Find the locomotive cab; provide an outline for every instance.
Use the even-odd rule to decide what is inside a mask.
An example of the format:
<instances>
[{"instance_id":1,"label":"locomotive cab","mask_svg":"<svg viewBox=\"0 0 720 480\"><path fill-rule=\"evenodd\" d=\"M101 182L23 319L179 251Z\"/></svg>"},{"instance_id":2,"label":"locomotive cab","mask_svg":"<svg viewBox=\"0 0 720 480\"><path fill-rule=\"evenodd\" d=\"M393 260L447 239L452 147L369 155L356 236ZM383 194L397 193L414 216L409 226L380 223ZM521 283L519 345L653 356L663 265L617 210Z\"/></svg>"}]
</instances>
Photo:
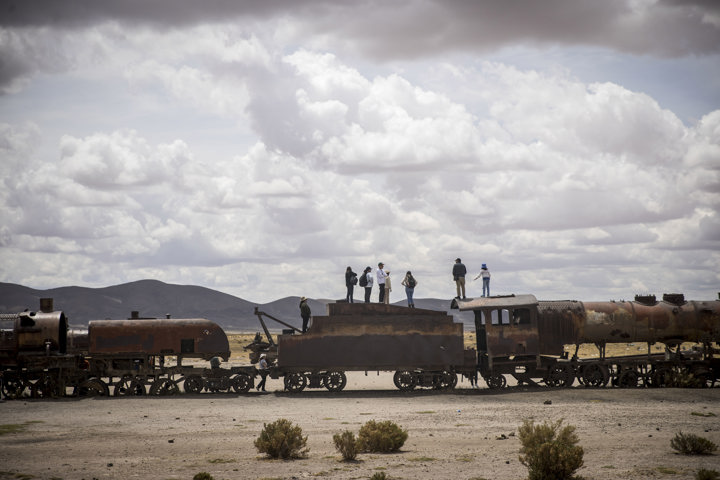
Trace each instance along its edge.
<instances>
[{"instance_id":1,"label":"locomotive cab","mask_svg":"<svg viewBox=\"0 0 720 480\"><path fill-rule=\"evenodd\" d=\"M456 302L460 310L474 310L478 354L487 364L487 368L492 369L495 363L511 359L523 358L536 361L539 367L539 346L537 300L533 295L511 295L507 296L485 297Z\"/></svg>"}]
</instances>

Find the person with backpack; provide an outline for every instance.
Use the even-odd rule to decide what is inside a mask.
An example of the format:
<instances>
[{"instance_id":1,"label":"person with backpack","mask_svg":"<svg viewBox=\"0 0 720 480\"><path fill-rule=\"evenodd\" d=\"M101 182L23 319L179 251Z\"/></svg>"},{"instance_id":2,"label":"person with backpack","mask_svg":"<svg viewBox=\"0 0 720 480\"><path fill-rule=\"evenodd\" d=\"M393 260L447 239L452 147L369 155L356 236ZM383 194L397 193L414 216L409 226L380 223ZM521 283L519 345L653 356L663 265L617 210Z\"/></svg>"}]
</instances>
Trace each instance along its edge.
<instances>
[{"instance_id":1,"label":"person with backpack","mask_svg":"<svg viewBox=\"0 0 720 480\"><path fill-rule=\"evenodd\" d=\"M413 299L414 289L417 284L417 282L410 271L407 271L406 275L404 279L401 284L405 286L405 290L407 298L409 308L415 308Z\"/></svg>"},{"instance_id":2,"label":"person with backpack","mask_svg":"<svg viewBox=\"0 0 720 480\"><path fill-rule=\"evenodd\" d=\"M373 282L373 277L372 270L370 266L369 266L364 269L363 273L360 277L359 281L359 285L365 289L365 295L364 299L365 303L370 303L370 299Z\"/></svg>"},{"instance_id":3,"label":"person with backpack","mask_svg":"<svg viewBox=\"0 0 720 480\"><path fill-rule=\"evenodd\" d=\"M352 269L349 265L346 270L345 276L346 286L347 287L346 300L349 303L354 303L353 297L354 287L358 282L358 277L356 273L352 271Z\"/></svg>"}]
</instances>

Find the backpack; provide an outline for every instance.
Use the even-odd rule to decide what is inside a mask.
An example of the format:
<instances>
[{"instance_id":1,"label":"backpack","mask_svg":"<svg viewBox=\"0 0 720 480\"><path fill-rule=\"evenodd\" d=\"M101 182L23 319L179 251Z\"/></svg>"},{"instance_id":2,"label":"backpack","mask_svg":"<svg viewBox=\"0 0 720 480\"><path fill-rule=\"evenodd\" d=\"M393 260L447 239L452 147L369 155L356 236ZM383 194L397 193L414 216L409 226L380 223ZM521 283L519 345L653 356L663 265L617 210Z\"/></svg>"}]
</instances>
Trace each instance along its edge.
<instances>
[{"instance_id":1,"label":"backpack","mask_svg":"<svg viewBox=\"0 0 720 480\"><path fill-rule=\"evenodd\" d=\"M366 287L368 282L367 279L367 274L363 273L361 277L360 276L359 285L362 287Z\"/></svg>"},{"instance_id":2,"label":"backpack","mask_svg":"<svg viewBox=\"0 0 720 480\"><path fill-rule=\"evenodd\" d=\"M352 286L353 285L355 285L359 282L358 281L357 275L353 275L350 282Z\"/></svg>"},{"instance_id":3,"label":"backpack","mask_svg":"<svg viewBox=\"0 0 720 480\"><path fill-rule=\"evenodd\" d=\"M414 288L416 285L416 281L412 275L408 276L407 285L410 288Z\"/></svg>"}]
</instances>

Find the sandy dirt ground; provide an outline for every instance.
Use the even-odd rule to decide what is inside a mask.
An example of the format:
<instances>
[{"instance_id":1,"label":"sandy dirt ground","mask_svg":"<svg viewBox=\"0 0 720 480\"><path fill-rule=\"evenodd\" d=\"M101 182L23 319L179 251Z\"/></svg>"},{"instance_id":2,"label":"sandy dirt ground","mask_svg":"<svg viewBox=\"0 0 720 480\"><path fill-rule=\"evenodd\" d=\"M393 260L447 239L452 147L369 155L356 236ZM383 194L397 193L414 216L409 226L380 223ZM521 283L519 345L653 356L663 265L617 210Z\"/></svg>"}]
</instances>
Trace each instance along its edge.
<instances>
[{"instance_id":1,"label":"sandy dirt ground","mask_svg":"<svg viewBox=\"0 0 720 480\"><path fill-rule=\"evenodd\" d=\"M471 389L465 380L452 392L423 391L399 392L393 386L391 373L348 373L348 386L342 393L310 389L298 394L283 393L281 380L268 379L268 393L182 395L171 397L136 397L6 401L0 405L0 479L192 479L197 472L208 472L216 479L282 479L305 478L368 479L376 472L385 472L390 479L527 479L527 469L518 460L520 443L516 435L518 426L528 417L538 422L561 419L575 427L585 452L585 465L578 473L587 479L692 479L699 468L720 470L720 455L686 456L674 453L669 440L679 431L700 435L720 445L720 389L590 389L582 387L554 390L543 388L514 387L498 392L486 388ZM343 462L333 443L332 435L345 430L356 432L368 420L392 420L408 431L409 439L397 454L361 454L354 463ZM264 424L284 417L301 427L308 440L308 457L300 460L267 460L253 446Z\"/></svg>"}]
</instances>

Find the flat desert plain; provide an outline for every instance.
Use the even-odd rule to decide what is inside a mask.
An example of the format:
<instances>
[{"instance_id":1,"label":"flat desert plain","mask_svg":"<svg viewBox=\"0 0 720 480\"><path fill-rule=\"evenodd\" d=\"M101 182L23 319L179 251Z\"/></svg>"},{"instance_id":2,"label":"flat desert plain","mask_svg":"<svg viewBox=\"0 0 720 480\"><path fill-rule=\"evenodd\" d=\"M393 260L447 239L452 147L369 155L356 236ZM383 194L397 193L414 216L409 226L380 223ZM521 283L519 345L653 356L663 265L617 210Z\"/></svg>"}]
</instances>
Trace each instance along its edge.
<instances>
[{"instance_id":1,"label":"flat desert plain","mask_svg":"<svg viewBox=\"0 0 720 480\"><path fill-rule=\"evenodd\" d=\"M674 453L669 442L677 432L693 433L720 444L720 389L632 389L571 387L566 389L512 387L499 391L472 388L463 380L453 392L424 391L400 392L393 387L391 373L350 372L346 390L336 393L312 389L296 394L283 393L281 380L268 379L268 393L179 395L173 397L71 398L52 400L12 400L0 404L0 479L192 479L197 472L208 472L216 479L291 479L298 478L367 479L377 472L384 472L390 479L527 479L527 469L518 460L520 444L516 429L528 418L537 422L561 420L575 427L584 451L585 465L578 473L587 479L693 479L699 468L720 470L720 455L686 456ZM333 443L332 435L347 430L355 432L368 420L392 420L408 431L409 438L398 454L361 454L355 462L343 462ZM258 453L253 444L264 424L284 417L303 429L309 450L306 458L297 460L270 460Z\"/></svg>"}]
</instances>

